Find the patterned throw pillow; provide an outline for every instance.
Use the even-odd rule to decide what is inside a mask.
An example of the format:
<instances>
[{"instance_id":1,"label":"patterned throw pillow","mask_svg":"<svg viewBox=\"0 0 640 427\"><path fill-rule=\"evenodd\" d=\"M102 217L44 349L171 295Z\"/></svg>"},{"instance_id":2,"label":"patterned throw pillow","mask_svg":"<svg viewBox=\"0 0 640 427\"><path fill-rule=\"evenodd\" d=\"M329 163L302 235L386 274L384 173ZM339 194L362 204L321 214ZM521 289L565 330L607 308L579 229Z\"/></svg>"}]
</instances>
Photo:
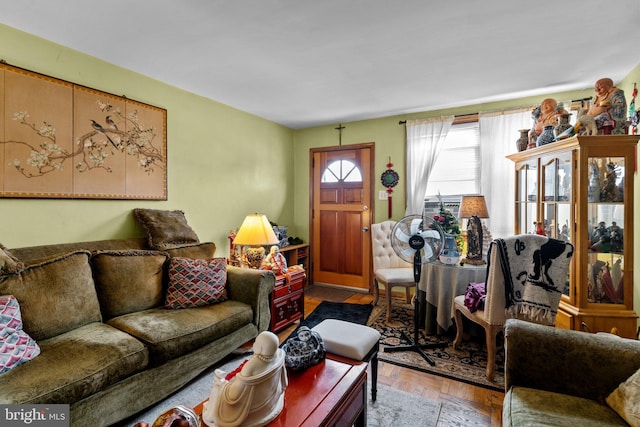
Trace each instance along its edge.
<instances>
[{"instance_id":1,"label":"patterned throw pillow","mask_svg":"<svg viewBox=\"0 0 640 427\"><path fill-rule=\"evenodd\" d=\"M34 358L40 354L40 349L36 342L26 333L22 329L22 322L19 304L16 298L12 295L0 296L0 375Z\"/></svg>"},{"instance_id":2,"label":"patterned throw pillow","mask_svg":"<svg viewBox=\"0 0 640 427\"><path fill-rule=\"evenodd\" d=\"M227 300L226 283L226 258L215 258L208 260L173 257L169 263L169 283L165 303L166 308L174 309L196 307L221 302Z\"/></svg>"}]
</instances>

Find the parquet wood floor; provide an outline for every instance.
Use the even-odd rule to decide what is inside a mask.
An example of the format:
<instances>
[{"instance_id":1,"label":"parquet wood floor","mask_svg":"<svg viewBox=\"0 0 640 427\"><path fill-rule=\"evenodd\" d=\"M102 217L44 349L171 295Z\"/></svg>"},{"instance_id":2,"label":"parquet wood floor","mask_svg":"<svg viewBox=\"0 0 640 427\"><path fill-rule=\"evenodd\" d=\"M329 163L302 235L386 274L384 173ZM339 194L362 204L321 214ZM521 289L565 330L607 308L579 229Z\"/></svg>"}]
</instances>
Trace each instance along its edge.
<instances>
[{"instance_id":1,"label":"parquet wood floor","mask_svg":"<svg viewBox=\"0 0 640 427\"><path fill-rule=\"evenodd\" d=\"M465 409L464 414L464 420L460 419L460 415L450 411L442 411L437 427L465 426L487 426L498 427L502 425L501 416L504 393L498 392L437 376L401 367L389 363L379 362L378 382L399 390L420 395L433 400L452 403ZM366 294L356 293L344 301L346 302L362 304L372 302L373 296ZM305 317L310 314L322 300L305 296ZM281 341L287 337L295 328L296 324L278 333Z\"/></svg>"}]
</instances>

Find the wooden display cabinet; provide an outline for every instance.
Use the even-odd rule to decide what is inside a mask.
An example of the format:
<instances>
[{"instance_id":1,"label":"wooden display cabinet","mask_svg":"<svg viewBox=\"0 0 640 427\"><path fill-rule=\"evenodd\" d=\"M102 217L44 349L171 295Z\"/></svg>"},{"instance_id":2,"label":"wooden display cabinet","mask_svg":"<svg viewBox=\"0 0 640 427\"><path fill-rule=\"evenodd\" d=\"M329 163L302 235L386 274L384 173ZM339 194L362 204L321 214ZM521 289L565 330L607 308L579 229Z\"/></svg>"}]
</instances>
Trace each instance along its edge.
<instances>
[{"instance_id":1,"label":"wooden display cabinet","mask_svg":"<svg viewBox=\"0 0 640 427\"><path fill-rule=\"evenodd\" d=\"M276 282L275 287L270 297L271 320L270 327L271 331L276 332L303 318L304 314L304 284L306 275L305 270L297 268L290 268L286 274L280 275L276 275Z\"/></svg>"},{"instance_id":2,"label":"wooden display cabinet","mask_svg":"<svg viewBox=\"0 0 640 427\"><path fill-rule=\"evenodd\" d=\"M555 326L577 330L615 332L624 337L635 338L637 333L637 314L633 311L634 209L634 176L636 172L636 147L639 136L603 135L599 136L577 136L506 156L515 162L515 234L535 233L537 223L541 223L547 235L573 243L575 250L569 275L562 297Z\"/></svg>"}]
</instances>

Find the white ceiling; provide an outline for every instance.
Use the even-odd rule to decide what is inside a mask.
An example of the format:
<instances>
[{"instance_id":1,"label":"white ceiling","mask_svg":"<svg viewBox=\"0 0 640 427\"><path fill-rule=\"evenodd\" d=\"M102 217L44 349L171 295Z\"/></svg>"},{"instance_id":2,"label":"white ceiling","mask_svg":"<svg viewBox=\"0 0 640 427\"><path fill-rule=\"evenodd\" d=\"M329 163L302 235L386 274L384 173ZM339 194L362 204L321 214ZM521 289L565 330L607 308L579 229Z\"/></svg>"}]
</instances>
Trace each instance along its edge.
<instances>
[{"instance_id":1,"label":"white ceiling","mask_svg":"<svg viewBox=\"0 0 640 427\"><path fill-rule=\"evenodd\" d=\"M640 63L638 44L640 0L537 0L459 0L455 1L405 0L111 0L107 2L92 0L1 0L0 22L5 24L292 128L331 124L571 90L591 88L597 79L606 76L618 81Z\"/></svg>"}]
</instances>

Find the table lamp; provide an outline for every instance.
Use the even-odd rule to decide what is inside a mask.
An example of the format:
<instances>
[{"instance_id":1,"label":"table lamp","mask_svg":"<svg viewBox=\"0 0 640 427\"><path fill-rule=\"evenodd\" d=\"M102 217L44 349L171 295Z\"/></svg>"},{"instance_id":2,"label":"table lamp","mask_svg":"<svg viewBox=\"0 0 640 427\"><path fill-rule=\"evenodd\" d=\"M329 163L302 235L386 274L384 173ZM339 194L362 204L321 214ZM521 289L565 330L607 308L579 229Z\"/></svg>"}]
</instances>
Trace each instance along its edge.
<instances>
[{"instance_id":1,"label":"table lamp","mask_svg":"<svg viewBox=\"0 0 640 427\"><path fill-rule=\"evenodd\" d=\"M468 218L467 227L467 257L461 261L461 264L467 263L475 265L482 265L487 263L483 258L483 237L482 224L479 218L489 218L489 216L484 196L478 195L474 196L463 196L461 201L459 218Z\"/></svg>"},{"instance_id":2,"label":"table lamp","mask_svg":"<svg viewBox=\"0 0 640 427\"><path fill-rule=\"evenodd\" d=\"M278 244L279 242L266 215L256 213L247 215L244 220L233 241L233 245L238 245L242 247L242 252L241 257L243 266L256 269L260 268L265 255L265 246Z\"/></svg>"}]
</instances>

